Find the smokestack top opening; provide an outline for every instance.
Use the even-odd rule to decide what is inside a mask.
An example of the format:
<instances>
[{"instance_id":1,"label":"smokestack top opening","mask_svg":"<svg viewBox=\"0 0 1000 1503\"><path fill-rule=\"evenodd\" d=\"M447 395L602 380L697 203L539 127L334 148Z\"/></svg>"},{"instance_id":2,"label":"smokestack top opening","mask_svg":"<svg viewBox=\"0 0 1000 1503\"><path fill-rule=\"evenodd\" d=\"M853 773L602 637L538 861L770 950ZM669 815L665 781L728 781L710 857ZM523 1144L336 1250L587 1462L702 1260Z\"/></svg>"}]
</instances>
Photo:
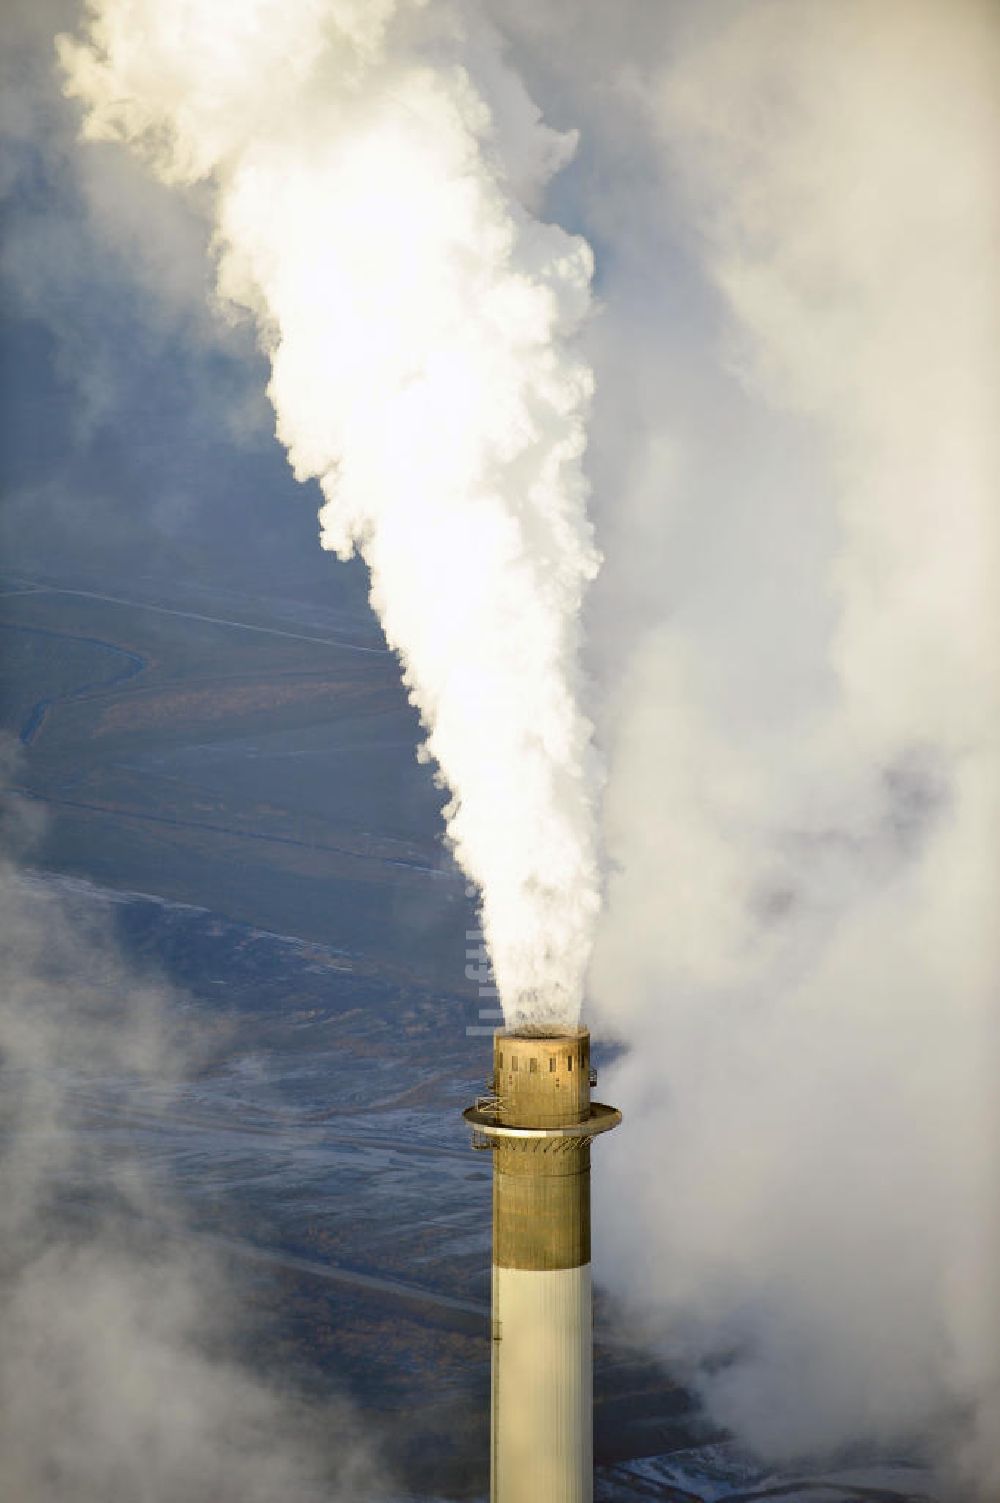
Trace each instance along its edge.
<instances>
[{"instance_id":1,"label":"smokestack top opening","mask_svg":"<svg viewBox=\"0 0 1000 1503\"><path fill-rule=\"evenodd\" d=\"M511 1126L544 1127L583 1122L590 1117L590 1033L585 1027L558 1032L540 1031L536 1032L496 1030L493 1051L493 1083L501 1121Z\"/></svg>"},{"instance_id":2,"label":"smokestack top opening","mask_svg":"<svg viewBox=\"0 0 1000 1503\"><path fill-rule=\"evenodd\" d=\"M562 1039L579 1040L585 1036L589 1038L589 1029L582 1025L557 1026L527 1023L514 1028L500 1028L495 1031L495 1038L542 1040L557 1040Z\"/></svg>"}]
</instances>

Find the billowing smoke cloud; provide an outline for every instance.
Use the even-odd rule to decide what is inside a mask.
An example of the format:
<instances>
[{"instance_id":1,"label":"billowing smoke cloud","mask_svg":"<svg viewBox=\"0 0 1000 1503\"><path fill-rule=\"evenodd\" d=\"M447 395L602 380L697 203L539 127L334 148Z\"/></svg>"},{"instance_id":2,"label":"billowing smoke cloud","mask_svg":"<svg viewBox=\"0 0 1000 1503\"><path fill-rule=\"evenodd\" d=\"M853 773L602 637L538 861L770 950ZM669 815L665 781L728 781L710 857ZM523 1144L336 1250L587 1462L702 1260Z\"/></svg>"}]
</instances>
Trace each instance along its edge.
<instances>
[{"instance_id":1,"label":"billowing smoke cloud","mask_svg":"<svg viewBox=\"0 0 1000 1503\"><path fill-rule=\"evenodd\" d=\"M739 1436L774 1457L914 1437L952 1458L963 1496L1000 1487L996 1181L997 667L990 602L998 559L995 515L997 23L990 5L930 0L720 0L710 5L497 0L497 21L521 39L516 62L555 117L584 127L585 157L560 180L562 201L600 250L605 316L586 332L598 378L590 444L596 524L606 563L591 599L591 661L604 687L600 730L612 767L604 828L612 864L610 904L592 976L593 1021L631 1047L605 1087L630 1124L605 1147L599 1267ZM586 307L589 266L582 246L526 215L569 146L545 131L482 26L466 30L458 7L316 5L102 5L88 44L62 53L94 134L135 142L167 179L216 183L220 293L258 316L272 358L280 434L299 472L324 477L328 541L361 547L456 804L451 825L464 863L485 885L489 934L508 1005L573 1010L595 905L584 726L574 706L574 614L594 559L581 511L580 450L588 381L564 345Z\"/></svg>"},{"instance_id":2,"label":"billowing smoke cloud","mask_svg":"<svg viewBox=\"0 0 1000 1503\"><path fill-rule=\"evenodd\" d=\"M996 405L1000 384L997 278L1000 25L986 4L767 2L709 9L681 30L658 68L632 58L617 96L657 146L660 208L633 192L633 225L651 262L658 240L720 292L723 373L692 362L691 388L640 432L647 462L633 466L624 503L636 517L659 508L661 601L649 587L651 538L599 531L619 601L630 578L644 603L603 731L612 749L606 835L616 869L594 971L595 1016L632 1047L607 1087L632 1128L608 1148L616 1214L605 1216L601 1267L702 1386L713 1414L772 1457L826 1451L859 1439L928 1442L959 1469L961 1496L1000 1489L1000 1320L997 1245L998 740ZM634 350L667 386L690 334L681 316Z\"/></svg>"},{"instance_id":3,"label":"billowing smoke cloud","mask_svg":"<svg viewBox=\"0 0 1000 1503\"><path fill-rule=\"evenodd\" d=\"M321 481L323 544L345 558L358 549L371 570L372 599L427 729L426 749L453 795L445 818L456 857L482 890L485 933L507 1017L573 1020L578 1013L598 899L590 728L579 708L577 625L583 589L599 563L586 517L582 457L591 375L569 344L589 305L591 254L584 241L533 217L530 209L575 142L546 129L485 24L463 7L399 0L148 1L101 0L83 42L59 41L68 90L86 104L88 137L128 141L169 183L213 185L219 297L227 307L251 312L271 361L270 395L294 473Z\"/></svg>"},{"instance_id":4,"label":"billowing smoke cloud","mask_svg":"<svg viewBox=\"0 0 1000 1503\"><path fill-rule=\"evenodd\" d=\"M157 977L138 975L123 958L98 908L82 894L73 897L14 863L8 853L0 867L0 1079L0 1493L4 1498L53 1503L222 1503L226 1500L302 1503L389 1496L362 1431L345 1404L309 1408L253 1372L233 1354L249 1328L239 1289L217 1256L191 1236L175 1193L129 1146L122 1122L168 1120L172 1088L197 1056L197 1031L192 1014ZM31 845L33 809L8 803L2 811L5 850Z\"/></svg>"}]
</instances>

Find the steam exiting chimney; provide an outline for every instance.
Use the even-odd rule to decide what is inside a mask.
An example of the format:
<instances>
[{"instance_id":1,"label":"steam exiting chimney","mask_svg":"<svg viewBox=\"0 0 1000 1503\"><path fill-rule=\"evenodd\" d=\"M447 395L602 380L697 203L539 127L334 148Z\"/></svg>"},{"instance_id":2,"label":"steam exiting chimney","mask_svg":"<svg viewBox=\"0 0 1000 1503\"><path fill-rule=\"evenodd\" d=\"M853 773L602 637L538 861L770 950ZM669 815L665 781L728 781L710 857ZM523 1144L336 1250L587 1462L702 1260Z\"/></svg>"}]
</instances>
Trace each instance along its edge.
<instances>
[{"instance_id":1,"label":"steam exiting chimney","mask_svg":"<svg viewBox=\"0 0 1000 1503\"><path fill-rule=\"evenodd\" d=\"M591 1503L593 1493L592 1394L592 1297L590 1267L590 1146L593 1136L619 1125L621 1112L591 1101L590 1031L581 1028L565 1033L497 1030L494 1040L494 1067L490 1094L465 1111L476 1145L494 1154L493 1213L491 1503Z\"/></svg>"}]
</instances>

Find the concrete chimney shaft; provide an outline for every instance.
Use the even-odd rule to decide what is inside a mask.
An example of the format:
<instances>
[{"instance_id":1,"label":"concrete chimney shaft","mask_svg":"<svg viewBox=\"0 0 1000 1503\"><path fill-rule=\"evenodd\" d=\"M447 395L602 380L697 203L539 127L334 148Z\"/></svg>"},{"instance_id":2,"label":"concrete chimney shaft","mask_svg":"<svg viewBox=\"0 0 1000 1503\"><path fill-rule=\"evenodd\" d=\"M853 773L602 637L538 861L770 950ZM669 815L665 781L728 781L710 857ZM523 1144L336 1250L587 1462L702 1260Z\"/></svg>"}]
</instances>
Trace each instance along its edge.
<instances>
[{"instance_id":1,"label":"concrete chimney shaft","mask_svg":"<svg viewBox=\"0 0 1000 1503\"><path fill-rule=\"evenodd\" d=\"M590 1101L590 1034L583 1028L562 1034L496 1032L492 1094L465 1112L479 1146L490 1147L494 1154L493 1219L491 1503L591 1503L593 1483L592 1434L592 1300L590 1266L590 1144L592 1137L619 1124L620 1112Z\"/></svg>"}]
</instances>

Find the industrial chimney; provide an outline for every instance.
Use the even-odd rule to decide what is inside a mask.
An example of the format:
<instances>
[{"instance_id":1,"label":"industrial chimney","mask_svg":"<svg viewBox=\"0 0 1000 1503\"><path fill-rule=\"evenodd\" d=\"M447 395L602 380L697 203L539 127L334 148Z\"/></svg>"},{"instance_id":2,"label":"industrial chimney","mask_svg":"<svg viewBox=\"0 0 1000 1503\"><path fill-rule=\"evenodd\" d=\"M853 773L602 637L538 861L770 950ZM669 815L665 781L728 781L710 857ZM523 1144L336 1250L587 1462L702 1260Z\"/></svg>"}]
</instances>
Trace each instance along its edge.
<instances>
[{"instance_id":1,"label":"industrial chimney","mask_svg":"<svg viewBox=\"0 0 1000 1503\"><path fill-rule=\"evenodd\" d=\"M590 1266L590 1145L592 1137L619 1124L621 1112L591 1101L590 1035L583 1027L567 1033L497 1030L490 1094L465 1111L477 1147L492 1149L494 1157L493 1204L491 1503L591 1503L593 1492L592 1400L592 1300Z\"/></svg>"}]
</instances>

